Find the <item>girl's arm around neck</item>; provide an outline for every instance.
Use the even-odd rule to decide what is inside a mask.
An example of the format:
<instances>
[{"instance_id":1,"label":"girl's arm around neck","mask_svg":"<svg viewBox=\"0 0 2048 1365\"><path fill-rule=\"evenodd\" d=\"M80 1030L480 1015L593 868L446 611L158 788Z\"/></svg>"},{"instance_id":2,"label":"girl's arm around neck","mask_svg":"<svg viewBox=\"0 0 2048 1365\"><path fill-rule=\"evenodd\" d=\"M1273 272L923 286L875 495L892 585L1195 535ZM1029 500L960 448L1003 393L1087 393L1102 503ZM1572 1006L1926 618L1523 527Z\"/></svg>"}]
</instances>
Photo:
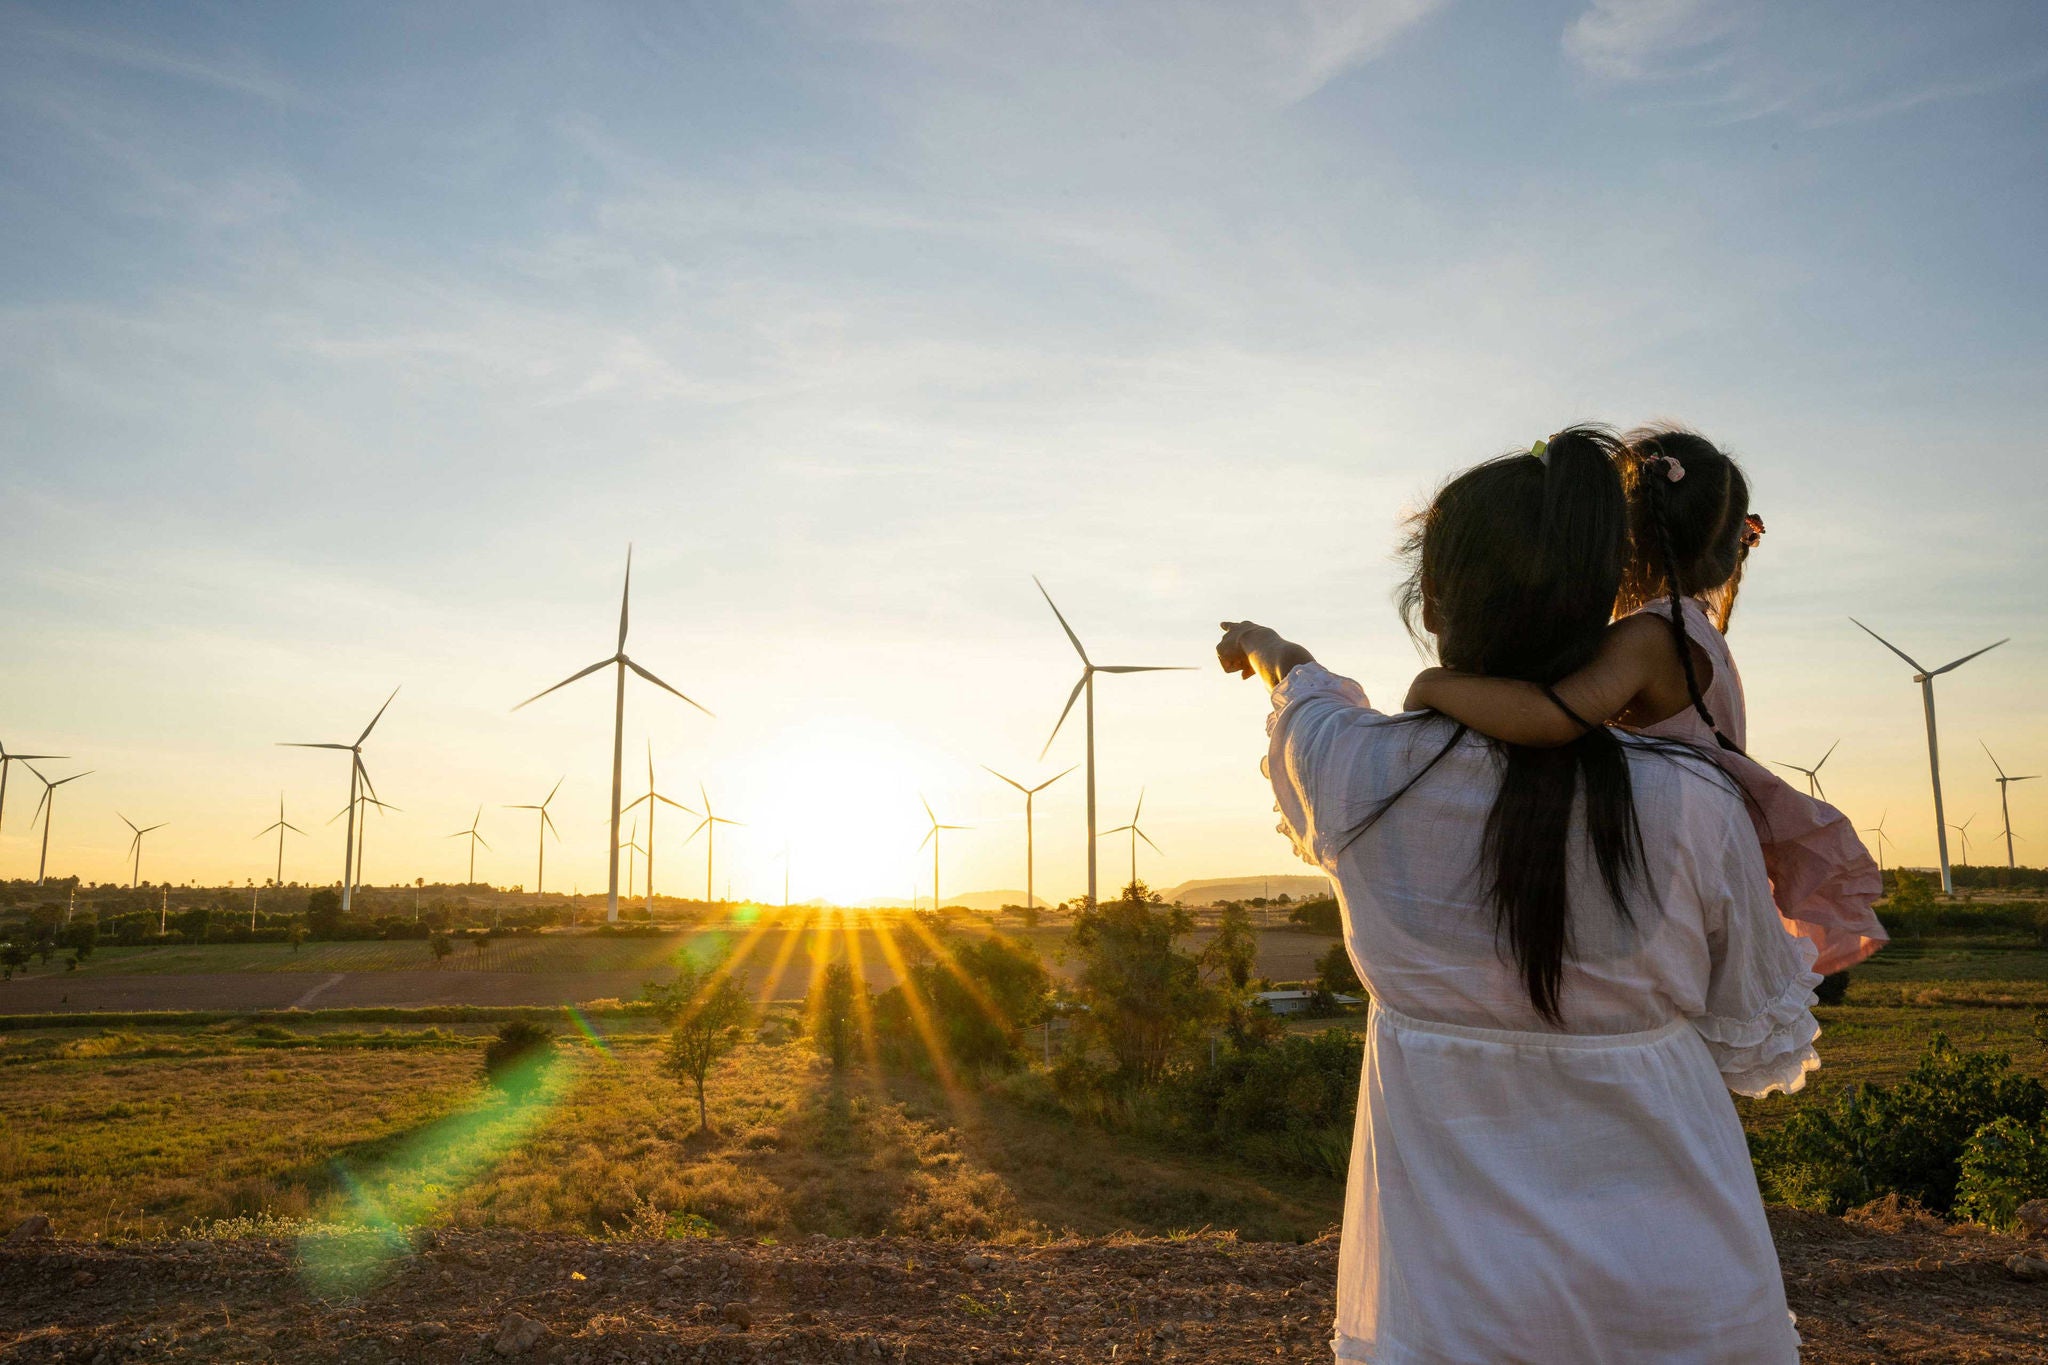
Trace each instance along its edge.
<instances>
[{"instance_id":1,"label":"girl's arm around neck","mask_svg":"<svg viewBox=\"0 0 2048 1365\"><path fill-rule=\"evenodd\" d=\"M1422 671L1411 686L1404 707L1410 710L1433 709L1498 740L1527 747L1554 747L1569 743L1585 731L1535 683L1434 668ZM1608 627L1593 662L1554 685L1558 700L1590 725L1605 725L1625 716L1648 694L1660 692L1667 673L1677 672L1666 628L1643 617L1629 617Z\"/></svg>"}]
</instances>

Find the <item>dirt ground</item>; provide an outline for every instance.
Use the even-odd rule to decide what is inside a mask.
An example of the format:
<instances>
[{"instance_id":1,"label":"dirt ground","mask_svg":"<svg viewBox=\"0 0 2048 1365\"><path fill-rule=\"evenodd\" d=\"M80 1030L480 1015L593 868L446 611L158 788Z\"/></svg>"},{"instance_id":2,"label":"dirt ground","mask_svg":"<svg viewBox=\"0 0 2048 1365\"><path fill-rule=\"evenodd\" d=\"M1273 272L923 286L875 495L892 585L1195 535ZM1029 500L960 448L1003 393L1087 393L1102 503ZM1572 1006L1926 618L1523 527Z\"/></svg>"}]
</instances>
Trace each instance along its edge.
<instances>
[{"instance_id":1,"label":"dirt ground","mask_svg":"<svg viewBox=\"0 0 2048 1365\"><path fill-rule=\"evenodd\" d=\"M1204 1365L1260 1360L1326 1361L1337 1245L1332 1238L1299 1247L1218 1239L1077 1241L1030 1247L814 1238L786 1246L728 1242L597 1242L557 1235L427 1232L381 1254L362 1241L294 1242L260 1239L119 1244L41 1240L0 1247L0 1362L165 1360L343 1362L798 1362L1173 1361ZM2048 1280L2029 1280L2007 1265L2019 1243L1907 1214L1834 1220L1773 1209L1790 1302L1799 1316L1807 1365L1863 1365L1867 1362L2048 1362Z\"/></svg>"}]
</instances>

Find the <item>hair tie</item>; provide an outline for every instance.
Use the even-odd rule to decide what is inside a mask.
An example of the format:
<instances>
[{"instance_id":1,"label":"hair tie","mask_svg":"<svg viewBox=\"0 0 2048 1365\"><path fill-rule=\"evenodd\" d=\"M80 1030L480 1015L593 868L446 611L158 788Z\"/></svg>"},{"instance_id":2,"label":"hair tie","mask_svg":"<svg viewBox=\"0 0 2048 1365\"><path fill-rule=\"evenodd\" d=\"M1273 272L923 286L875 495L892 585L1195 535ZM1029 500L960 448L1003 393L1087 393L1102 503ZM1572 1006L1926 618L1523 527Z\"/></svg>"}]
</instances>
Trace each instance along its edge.
<instances>
[{"instance_id":1,"label":"hair tie","mask_svg":"<svg viewBox=\"0 0 2048 1365\"><path fill-rule=\"evenodd\" d=\"M1540 439L1533 443L1529 450L1530 456L1536 459L1547 468L1548 464L1548 440Z\"/></svg>"},{"instance_id":2,"label":"hair tie","mask_svg":"<svg viewBox=\"0 0 2048 1365\"><path fill-rule=\"evenodd\" d=\"M1745 549L1755 548L1759 543L1766 530L1765 523L1759 514L1750 513L1745 515L1740 536L1740 545Z\"/></svg>"},{"instance_id":3,"label":"hair tie","mask_svg":"<svg viewBox=\"0 0 2048 1365\"><path fill-rule=\"evenodd\" d=\"M1668 481L1675 483L1681 481L1685 476L1685 470L1681 462L1675 457L1663 453L1646 457L1642 463L1645 468L1653 468L1661 466Z\"/></svg>"}]
</instances>

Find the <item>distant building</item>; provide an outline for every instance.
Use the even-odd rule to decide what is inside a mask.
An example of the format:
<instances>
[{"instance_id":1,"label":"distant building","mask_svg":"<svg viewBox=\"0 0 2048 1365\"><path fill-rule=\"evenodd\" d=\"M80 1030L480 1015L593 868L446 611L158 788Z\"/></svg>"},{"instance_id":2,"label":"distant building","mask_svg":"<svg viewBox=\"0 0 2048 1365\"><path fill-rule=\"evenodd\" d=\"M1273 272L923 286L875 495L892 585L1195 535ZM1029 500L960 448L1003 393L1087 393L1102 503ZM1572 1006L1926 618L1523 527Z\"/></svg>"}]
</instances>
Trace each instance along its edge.
<instances>
[{"instance_id":1,"label":"distant building","mask_svg":"<svg viewBox=\"0 0 2048 1365\"><path fill-rule=\"evenodd\" d=\"M1279 989L1254 993L1252 1000L1262 1006L1277 1017L1304 1014L1315 1008L1319 992L1303 989ZM1364 998L1345 994L1330 994L1327 999L1338 1006L1353 1006L1364 1003Z\"/></svg>"}]
</instances>

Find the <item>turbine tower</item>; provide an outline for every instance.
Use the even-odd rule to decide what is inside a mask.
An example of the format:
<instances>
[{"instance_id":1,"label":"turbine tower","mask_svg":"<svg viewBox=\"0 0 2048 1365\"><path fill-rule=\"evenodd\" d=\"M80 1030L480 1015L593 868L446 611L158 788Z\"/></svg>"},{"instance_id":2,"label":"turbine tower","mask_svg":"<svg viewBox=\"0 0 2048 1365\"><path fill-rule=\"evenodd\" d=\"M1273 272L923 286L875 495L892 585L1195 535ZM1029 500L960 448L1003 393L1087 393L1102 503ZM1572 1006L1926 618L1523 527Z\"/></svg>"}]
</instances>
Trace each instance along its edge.
<instances>
[{"instance_id":1,"label":"turbine tower","mask_svg":"<svg viewBox=\"0 0 2048 1365\"><path fill-rule=\"evenodd\" d=\"M548 832L554 831L559 842L559 833L553 825L547 809L565 779L559 777L557 782L542 803L509 805L504 808L530 810L538 812L539 819L537 832L538 854L536 880L536 896L542 893L544 879L544 865L545 837Z\"/></svg>"},{"instance_id":2,"label":"turbine tower","mask_svg":"<svg viewBox=\"0 0 2048 1365\"><path fill-rule=\"evenodd\" d=\"M356 876L356 812L358 791L367 790L374 800L374 788L362 759L362 747L399 690L396 687L354 743L327 743L293 742L281 743L278 747L303 747L344 751L351 753L348 813L349 821L345 839L344 873L341 909L343 914L349 913Z\"/></svg>"},{"instance_id":3,"label":"turbine tower","mask_svg":"<svg viewBox=\"0 0 2048 1365\"><path fill-rule=\"evenodd\" d=\"M386 811L402 811L397 807L383 802L372 794L365 792L355 798L354 805L360 812L361 818L352 822L355 833L355 847L354 852L355 878L358 885L367 885L363 874L368 816L368 807L375 806L381 814ZM327 822L330 826L347 812L338 812Z\"/></svg>"},{"instance_id":4,"label":"turbine tower","mask_svg":"<svg viewBox=\"0 0 2048 1365\"><path fill-rule=\"evenodd\" d=\"M638 821L637 816L633 823L626 845L628 852L628 884L627 897L629 901L633 898L636 872L637 870L634 855L646 856L646 851L638 843ZM649 899L651 905L651 891Z\"/></svg>"},{"instance_id":5,"label":"turbine tower","mask_svg":"<svg viewBox=\"0 0 2048 1365\"><path fill-rule=\"evenodd\" d=\"M280 792L279 813L278 820L272 825L259 832L255 837L260 839L274 831L278 834L278 846L274 885L282 887L282 863L286 831L303 835L306 832L288 823L285 817L284 797Z\"/></svg>"},{"instance_id":6,"label":"turbine tower","mask_svg":"<svg viewBox=\"0 0 2048 1365\"><path fill-rule=\"evenodd\" d=\"M1810 796L1824 800L1825 795L1818 778L1818 773L1841 742L1838 738L1815 765L1810 768L1774 760L1772 764L1804 774L1808 781Z\"/></svg>"},{"instance_id":7,"label":"turbine tower","mask_svg":"<svg viewBox=\"0 0 2048 1365\"><path fill-rule=\"evenodd\" d=\"M1131 822L1125 826L1102 832L1102 837L1107 837L1116 833L1128 833L1130 837L1130 865L1131 871L1130 884L1135 885L1137 881L1135 851L1137 842L1141 839L1156 852L1163 852L1141 829L1138 822L1141 815L1145 789L1141 789L1136 808Z\"/></svg>"},{"instance_id":8,"label":"turbine tower","mask_svg":"<svg viewBox=\"0 0 2048 1365\"><path fill-rule=\"evenodd\" d=\"M629 812L644 803L648 807L649 837L644 853L648 863L649 878L646 890L646 907L651 917L653 909L655 868L654 851L656 847L655 830L655 812L657 804L664 804L690 815L698 815L696 811L659 793L656 787L650 740L647 751L648 790L623 809Z\"/></svg>"},{"instance_id":9,"label":"turbine tower","mask_svg":"<svg viewBox=\"0 0 2048 1365\"><path fill-rule=\"evenodd\" d=\"M607 922L618 921L619 813L621 809L623 770L623 727L626 675L629 670L689 704L710 717L712 713L629 658L625 651L628 628L630 591L631 549L629 544L615 654L586 667L514 707L516 711L560 688L607 667L616 669L615 710L609 853Z\"/></svg>"},{"instance_id":10,"label":"turbine tower","mask_svg":"<svg viewBox=\"0 0 2048 1365\"><path fill-rule=\"evenodd\" d=\"M32 818L32 827L39 816L43 822L43 834L37 882L41 886L45 879L50 830L54 812L54 793L57 788L89 775L91 771L80 773L52 782L30 764L24 763L43 785L44 789L36 811Z\"/></svg>"},{"instance_id":11,"label":"turbine tower","mask_svg":"<svg viewBox=\"0 0 2048 1365\"><path fill-rule=\"evenodd\" d=\"M932 847L934 874L934 895L933 910L936 915L942 904L939 883L940 859L940 832L965 830L972 827L939 823L928 801L921 794L920 799L930 821L930 828L918 847L920 853L928 842Z\"/></svg>"},{"instance_id":12,"label":"turbine tower","mask_svg":"<svg viewBox=\"0 0 2048 1365\"><path fill-rule=\"evenodd\" d=\"M2008 795L2008 788L2011 783L2036 779L2041 775L2007 775L1985 743L1980 738L1980 743L1998 774L1996 780L1999 786L2002 818L2004 826L2003 833L2007 848L2009 869L2015 866L2013 845L2014 836L2011 828Z\"/></svg>"},{"instance_id":13,"label":"turbine tower","mask_svg":"<svg viewBox=\"0 0 2048 1365\"><path fill-rule=\"evenodd\" d=\"M2008 641L2004 639L1934 669L1927 669L1852 616L1851 621L1916 670L1914 680L1921 687L1928 745L1937 842L1944 894L1953 895L1953 882L1948 855L1947 834L1941 788L1933 679L1951 671Z\"/></svg>"},{"instance_id":14,"label":"turbine tower","mask_svg":"<svg viewBox=\"0 0 2048 1365\"><path fill-rule=\"evenodd\" d=\"M10 753L6 751L4 744L0 744L0 826L4 826L4 816L7 776L11 763L17 761L23 762L64 760L67 756L58 755Z\"/></svg>"},{"instance_id":15,"label":"turbine tower","mask_svg":"<svg viewBox=\"0 0 2048 1365\"><path fill-rule=\"evenodd\" d=\"M1096 776L1094 734L1094 678L1097 673L1124 674L1154 671L1194 671L1189 666L1099 666L1092 663L1078 638L1040 581L1034 575L1034 580L1083 664L1083 670L1041 754L1043 758L1077 700L1085 692L1085 741L1088 901L1091 906L1097 903Z\"/></svg>"},{"instance_id":16,"label":"turbine tower","mask_svg":"<svg viewBox=\"0 0 2048 1365\"><path fill-rule=\"evenodd\" d=\"M700 797L705 805L701 820L686 839L685 846L700 832L705 833L707 839L705 904L708 908L713 902L713 878L715 831L716 826L721 824L743 827L743 823L716 815L706 789L700 781Z\"/></svg>"},{"instance_id":17,"label":"turbine tower","mask_svg":"<svg viewBox=\"0 0 2048 1365\"><path fill-rule=\"evenodd\" d=\"M1034 787L1028 787L984 764L984 770L1024 794L1025 801L1027 869L1027 909L1035 908L1035 867L1033 802L1036 794L1072 772L1073 766Z\"/></svg>"},{"instance_id":18,"label":"turbine tower","mask_svg":"<svg viewBox=\"0 0 2048 1365\"><path fill-rule=\"evenodd\" d=\"M1885 823L1889 810L1881 814L1880 819L1875 826L1866 828L1859 832L1875 835L1874 845L1880 868L1881 879L1885 870L1884 861L1885 849L1887 845L1897 846L1885 830Z\"/></svg>"},{"instance_id":19,"label":"turbine tower","mask_svg":"<svg viewBox=\"0 0 2048 1365\"><path fill-rule=\"evenodd\" d=\"M460 837L469 839L469 865L467 885L475 885L474 868L474 856L476 848L480 843L488 852L490 847L478 831L482 808L480 804L473 819L471 826L464 830L457 831L446 836L451 839Z\"/></svg>"},{"instance_id":20,"label":"turbine tower","mask_svg":"<svg viewBox=\"0 0 2048 1365\"><path fill-rule=\"evenodd\" d=\"M142 838L145 834L164 827L168 821L145 827L138 827L124 816L117 812L118 817L133 831L129 852L132 856L131 890L139 886L139 870L140 850Z\"/></svg>"}]
</instances>

